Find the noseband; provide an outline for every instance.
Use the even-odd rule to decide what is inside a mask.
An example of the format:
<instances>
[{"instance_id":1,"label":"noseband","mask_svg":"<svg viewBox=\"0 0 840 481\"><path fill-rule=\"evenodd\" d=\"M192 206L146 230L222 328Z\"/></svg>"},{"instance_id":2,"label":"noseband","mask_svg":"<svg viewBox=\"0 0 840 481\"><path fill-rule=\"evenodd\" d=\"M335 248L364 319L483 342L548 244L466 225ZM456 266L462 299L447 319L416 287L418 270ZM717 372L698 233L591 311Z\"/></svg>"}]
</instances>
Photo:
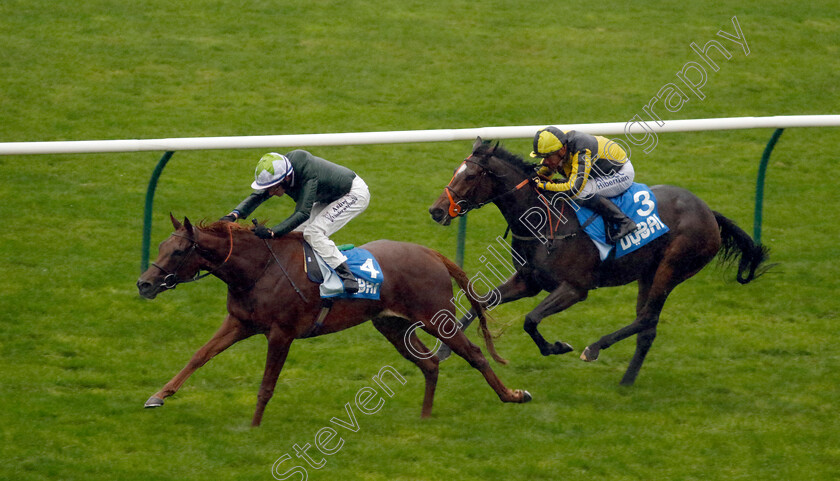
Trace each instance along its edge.
<instances>
[{"instance_id":1,"label":"noseband","mask_svg":"<svg viewBox=\"0 0 840 481\"><path fill-rule=\"evenodd\" d=\"M450 204L448 212L452 218L465 215L468 211L481 206L471 205L464 195L458 193L453 189L451 185L460 171L465 167L468 162L477 166L481 169L479 174L483 177L487 174L487 170L478 163L472 159L472 154L467 159L466 158L455 172L452 178L445 188L446 193ZM456 202L453 197L453 193L462 200ZM471 191L474 188L475 184L469 190Z\"/></svg>"},{"instance_id":2,"label":"noseband","mask_svg":"<svg viewBox=\"0 0 840 481\"><path fill-rule=\"evenodd\" d=\"M230 248L227 256L221 264L215 268L203 274L200 274L200 268L192 278L188 279L180 279L177 274L186 261L198 248L198 244L194 239L178 233L172 233L171 236L180 237L190 241L192 244L172 273L168 271L154 262L150 264L159 270L165 275L160 286L166 289L174 289L179 284L197 281L206 277L214 271L218 271L231 257L233 250L233 241L232 226L228 227L230 238Z\"/></svg>"}]
</instances>

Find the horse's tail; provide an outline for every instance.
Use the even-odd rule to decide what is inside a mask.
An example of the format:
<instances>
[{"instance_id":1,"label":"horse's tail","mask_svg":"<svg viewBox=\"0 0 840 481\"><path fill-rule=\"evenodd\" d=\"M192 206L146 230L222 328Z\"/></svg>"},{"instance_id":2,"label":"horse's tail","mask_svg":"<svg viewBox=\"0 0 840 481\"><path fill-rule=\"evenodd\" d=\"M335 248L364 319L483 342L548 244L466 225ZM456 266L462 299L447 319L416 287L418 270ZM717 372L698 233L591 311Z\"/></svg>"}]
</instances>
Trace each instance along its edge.
<instances>
[{"instance_id":1,"label":"horse's tail","mask_svg":"<svg viewBox=\"0 0 840 481\"><path fill-rule=\"evenodd\" d=\"M497 352L491 335L487 326L486 313L484 307L480 301L476 299L469 285L469 278L465 271L452 261L442 254L436 251L432 251L439 257L446 267L450 275L465 293L471 305L478 315L479 319L479 327L484 339L487 349L495 361L501 364L508 364L508 361L500 356Z\"/></svg>"},{"instance_id":2,"label":"horse's tail","mask_svg":"<svg viewBox=\"0 0 840 481\"><path fill-rule=\"evenodd\" d=\"M719 213L712 211L719 226L722 244L719 254L722 263L738 261L737 281L742 284L748 283L763 274L771 266L763 265L769 256L769 248L759 243L754 242L752 238L733 221Z\"/></svg>"}]
</instances>

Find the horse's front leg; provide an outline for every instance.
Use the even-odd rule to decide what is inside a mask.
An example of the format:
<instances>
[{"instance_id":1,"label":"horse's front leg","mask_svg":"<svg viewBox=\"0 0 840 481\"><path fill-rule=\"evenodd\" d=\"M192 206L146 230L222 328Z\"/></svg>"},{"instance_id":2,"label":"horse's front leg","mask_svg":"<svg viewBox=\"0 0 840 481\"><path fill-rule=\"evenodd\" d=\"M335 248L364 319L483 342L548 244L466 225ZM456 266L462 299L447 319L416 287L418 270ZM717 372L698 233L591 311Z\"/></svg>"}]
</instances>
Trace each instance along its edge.
<instances>
[{"instance_id":1,"label":"horse's front leg","mask_svg":"<svg viewBox=\"0 0 840 481\"><path fill-rule=\"evenodd\" d=\"M587 297L587 290L576 287L567 282L563 282L558 288L553 291L532 311L526 315L524 329L533 339L541 353L545 356L573 351L573 347L567 343L558 341L553 344L548 343L538 331L538 326L542 319L566 309L574 304L583 300Z\"/></svg>"},{"instance_id":2,"label":"horse's front leg","mask_svg":"<svg viewBox=\"0 0 840 481\"><path fill-rule=\"evenodd\" d=\"M484 297L492 299L499 299L499 301L495 306L527 297L532 297L541 292L541 288L535 283L518 271L516 273ZM461 330L465 331L470 324L476 319L477 314L473 308L459 320ZM440 361L447 359L451 354L451 350L447 345L443 344L436 353Z\"/></svg>"},{"instance_id":3,"label":"horse's front leg","mask_svg":"<svg viewBox=\"0 0 840 481\"><path fill-rule=\"evenodd\" d=\"M196 352L184 368L166 384L163 388L148 399L145 404L146 408L161 407L164 403L164 399L174 394L189 377L193 373L216 355L220 353L235 343L254 334L252 330L248 329L237 319L232 316L228 315L222 325L210 340Z\"/></svg>"},{"instance_id":4,"label":"horse's front leg","mask_svg":"<svg viewBox=\"0 0 840 481\"><path fill-rule=\"evenodd\" d=\"M266 405L273 395L277 380L287 357L294 335L293 335L274 325L266 336L268 340L268 347L267 356L264 374L259 391L255 413L252 422L252 427L256 427L260 425Z\"/></svg>"}]
</instances>

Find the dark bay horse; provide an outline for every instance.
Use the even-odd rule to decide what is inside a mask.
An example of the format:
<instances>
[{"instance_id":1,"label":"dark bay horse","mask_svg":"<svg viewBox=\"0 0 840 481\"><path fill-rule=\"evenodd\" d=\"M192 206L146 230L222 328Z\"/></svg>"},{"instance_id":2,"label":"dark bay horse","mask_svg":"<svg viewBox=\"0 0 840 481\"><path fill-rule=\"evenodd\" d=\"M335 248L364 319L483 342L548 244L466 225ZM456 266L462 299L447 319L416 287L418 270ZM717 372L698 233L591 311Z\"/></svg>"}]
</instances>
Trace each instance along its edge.
<instances>
[{"instance_id":1,"label":"dark bay horse","mask_svg":"<svg viewBox=\"0 0 840 481\"><path fill-rule=\"evenodd\" d=\"M635 320L631 324L603 337L585 348L581 356L584 361L595 361L602 350L632 335L637 335L636 351L620 383L632 385L655 338L660 313L669 294L676 286L694 275L719 254L724 261L739 261L737 279L742 284L748 283L763 272L768 249L754 241L731 220L712 210L700 199L685 189L664 185L652 187L661 220L671 230L635 251L617 259L601 261L596 247L582 230L569 200L561 197L548 198L529 181L535 176L535 165L526 162L498 145L478 138L474 144L472 153L456 171L450 183L429 210L435 222L448 225L454 217L493 202L505 218L513 235L512 248L515 254L516 273L485 296L503 303L534 296L545 290L550 294L532 311L526 315L524 327L543 355L562 354L574 350L565 342L548 343L537 329L541 320L586 299L589 291L599 287L617 286L639 281ZM542 213L544 229L535 233L535 218L525 218L536 209ZM459 321L466 327L475 315L472 311ZM446 354L443 349L437 354L443 359Z\"/></svg>"},{"instance_id":2,"label":"dark bay horse","mask_svg":"<svg viewBox=\"0 0 840 481\"><path fill-rule=\"evenodd\" d=\"M268 341L267 358L252 425L259 425L293 340L336 332L370 320L404 357L418 365L425 378L425 392L421 416L430 417L438 373L438 359L417 337L415 330L418 326L441 341L481 373L503 402L527 403L532 397L525 391L507 389L494 373L479 348L454 326L447 331L440 314L451 310L452 278L463 288L467 288L468 276L458 266L436 251L419 245L385 240L379 240L364 245L379 261L384 277L380 290L380 300L337 299L318 328L313 328L321 310L319 286L309 281L305 272L301 236L295 232L266 242L255 236L252 230L236 223L218 222L205 226L193 226L187 218L183 223L170 216L176 231L160 244L158 258L139 278L137 285L141 296L151 299L161 292L197 278L200 270L204 269L228 284L227 317L213 338L196 352L184 368L146 403L146 407L162 406L165 398L174 394L192 373L218 354L238 341L259 333L264 334ZM496 354L485 323L483 307L470 296L472 306L479 311L488 349L497 361L505 362Z\"/></svg>"}]
</instances>

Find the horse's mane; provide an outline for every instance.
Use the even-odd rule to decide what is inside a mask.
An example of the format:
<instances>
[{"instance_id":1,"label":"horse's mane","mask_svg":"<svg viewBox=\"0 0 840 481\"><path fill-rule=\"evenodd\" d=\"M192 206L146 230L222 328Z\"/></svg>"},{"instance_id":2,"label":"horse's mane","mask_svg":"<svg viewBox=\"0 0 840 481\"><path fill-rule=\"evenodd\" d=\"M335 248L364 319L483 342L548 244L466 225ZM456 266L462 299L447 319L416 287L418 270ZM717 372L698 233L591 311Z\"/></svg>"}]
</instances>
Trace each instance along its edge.
<instances>
[{"instance_id":1,"label":"horse's mane","mask_svg":"<svg viewBox=\"0 0 840 481\"><path fill-rule=\"evenodd\" d=\"M504 161L522 172L525 176L532 176L538 164L531 163L526 161L521 157L509 151L499 143L497 143L492 152L494 157L496 157ZM483 141L484 146L489 147L492 141Z\"/></svg>"},{"instance_id":2,"label":"horse's mane","mask_svg":"<svg viewBox=\"0 0 840 481\"><path fill-rule=\"evenodd\" d=\"M217 221L209 223L202 219L197 225L198 229L204 232L215 234L223 234L227 235L229 228L235 231L253 230L248 226L236 223L232 223L224 221Z\"/></svg>"},{"instance_id":3,"label":"horse's mane","mask_svg":"<svg viewBox=\"0 0 840 481\"><path fill-rule=\"evenodd\" d=\"M232 229L233 232L246 232L251 233L254 228L250 225L224 221L216 221L209 223L203 220L198 223L197 228L203 232L219 235L228 235L229 229ZM298 232L290 232L282 237L298 237L303 235Z\"/></svg>"}]
</instances>

